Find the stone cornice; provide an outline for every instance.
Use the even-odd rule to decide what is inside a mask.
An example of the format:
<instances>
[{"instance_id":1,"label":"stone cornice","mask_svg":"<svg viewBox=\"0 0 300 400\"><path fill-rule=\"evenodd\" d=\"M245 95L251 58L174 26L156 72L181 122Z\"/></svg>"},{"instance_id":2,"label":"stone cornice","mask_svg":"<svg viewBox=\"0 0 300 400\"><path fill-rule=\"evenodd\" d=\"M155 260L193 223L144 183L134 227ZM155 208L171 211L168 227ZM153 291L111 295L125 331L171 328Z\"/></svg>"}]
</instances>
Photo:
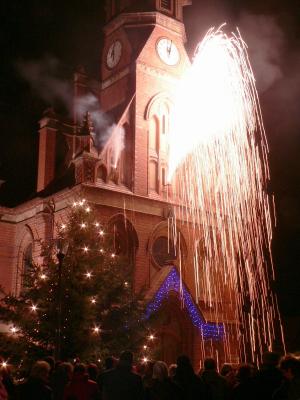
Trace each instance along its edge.
<instances>
[{"instance_id":1,"label":"stone cornice","mask_svg":"<svg viewBox=\"0 0 300 400\"><path fill-rule=\"evenodd\" d=\"M103 29L105 36L107 36L122 26L134 26L138 27L143 26L153 26L157 25L162 27L176 34L182 38L185 43L186 37L185 28L183 23L173 18L163 14L157 11L152 12L123 13L122 13L107 24Z\"/></svg>"},{"instance_id":2,"label":"stone cornice","mask_svg":"<svg viewBox=\"0 0 300 400\"><path fill-rule=\"evenodd\" d=\"M121 72L116 73L101 83L101 90L103 90L107 88L113 84L114 83L120 80L126 76L130 73L130 69L131 68L127 67L120 71Z\"/></svg>"},{"instance_id":3,"label":"stone cornice","mask_svg":"<svg viewBox=\"0 0 300 400\"><path fill-rule=\"evenodd\" d=\"M168 81L173 84L178 82L179 78L180 80L179 74L171 73L169 70L168 72L160 68L151 66L151 65L144 63L140 61L137 61L136 66L137 66L137 70L141 70L152 76L156 78L163 78L163 79Z\"/></svg>"}]
</instances>

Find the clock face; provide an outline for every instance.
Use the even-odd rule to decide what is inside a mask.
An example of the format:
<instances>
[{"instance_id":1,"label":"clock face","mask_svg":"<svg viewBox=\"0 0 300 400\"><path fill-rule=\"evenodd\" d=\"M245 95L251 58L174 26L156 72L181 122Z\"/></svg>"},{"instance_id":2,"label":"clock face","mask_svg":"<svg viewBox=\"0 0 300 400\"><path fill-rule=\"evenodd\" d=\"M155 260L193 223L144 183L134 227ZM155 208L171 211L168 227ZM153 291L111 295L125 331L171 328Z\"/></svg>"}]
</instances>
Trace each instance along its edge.
<instances>
[{"instance_id":1,"label":"clock face","mask_svg":"<svg viewBox=\"0 0 300 400\"><path fill-rule=\"evenodd\" d=\"M106 60L108 68L113 68L117 65L120 60L122 53L122 45L120 41L118 40L111 44L107 53L107 58Z\"/></svg>"},{"instance_id":2,"label":"clock face","mask_svg":"<svg viewBox=\"0 0 300 400\"><path fill-rule=\"evenodd\" d=\"M159 39L156 45L157 52L161 60L168 65L172 66L177 64L179 60L180 56L178 48L172 40L167 38L162 38L160 39Z\"/></svg>"}]
</instances>

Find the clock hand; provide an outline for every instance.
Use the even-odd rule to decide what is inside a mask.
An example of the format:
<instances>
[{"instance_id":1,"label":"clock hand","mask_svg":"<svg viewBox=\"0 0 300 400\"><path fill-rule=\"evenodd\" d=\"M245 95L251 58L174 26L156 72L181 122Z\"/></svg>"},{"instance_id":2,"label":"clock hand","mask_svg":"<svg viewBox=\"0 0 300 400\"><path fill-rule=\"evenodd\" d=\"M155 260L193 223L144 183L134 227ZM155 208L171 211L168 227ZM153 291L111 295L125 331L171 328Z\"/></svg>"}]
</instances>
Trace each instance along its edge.
<instances>
[{"instance_id":1,"label":"clock hand","mask_svg":"<svg viewBox=\"0 0 300 400\"><path fill-rule=\"evenodd\" d=\"M168 55L170 56L172 46L172 42L170 39L169 44L167 48Z\"/></svg>"}]
</instances>

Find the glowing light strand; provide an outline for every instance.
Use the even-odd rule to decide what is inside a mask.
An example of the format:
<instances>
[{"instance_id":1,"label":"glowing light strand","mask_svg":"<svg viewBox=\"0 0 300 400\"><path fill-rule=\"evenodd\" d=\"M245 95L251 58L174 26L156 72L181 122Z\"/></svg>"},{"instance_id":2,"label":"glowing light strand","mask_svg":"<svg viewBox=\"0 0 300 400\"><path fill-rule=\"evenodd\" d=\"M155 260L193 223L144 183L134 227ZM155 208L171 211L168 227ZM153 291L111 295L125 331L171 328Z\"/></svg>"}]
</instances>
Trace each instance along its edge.
<instances>
[{"instance_id":1,"label":"glowing light strand","mask_svg":"<svg viewBox=\"0 0 300 400\"><path fill-rule=\"evenodd\" d=\"M184 308L187 312L194 326L200 330L202 335L204 339L212 339L219 340L223 338L224 334L224 327L222 324L208 323L204 321L200 313L199 309L193 300L191 295L184 284L181 281L180 276L175 267L170 271L170 272L165 280L156 293L152 301L147 305L145 314L145 318L148 319L151 315L159 310L162 305L163 301L167 299L171 291L175 291L180 297L180 288L182 284L182 292Z\"/></svg>"}]
</instances>

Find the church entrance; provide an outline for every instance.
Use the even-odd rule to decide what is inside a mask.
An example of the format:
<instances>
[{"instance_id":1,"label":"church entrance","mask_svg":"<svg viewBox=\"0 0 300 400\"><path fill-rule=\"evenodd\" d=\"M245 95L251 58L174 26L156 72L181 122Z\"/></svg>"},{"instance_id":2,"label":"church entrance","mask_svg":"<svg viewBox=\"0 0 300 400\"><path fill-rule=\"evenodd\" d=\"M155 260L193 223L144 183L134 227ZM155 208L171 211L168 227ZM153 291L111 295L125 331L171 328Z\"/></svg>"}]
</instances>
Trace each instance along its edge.
<instances>
[{"instance_id":1,"label":"church entrance","mask_svg":"<svg viewBox=\"0 0 300 400\"><path fill-rule=\"evenodd\" d=\"M177 356L184 354L192 358L193 338L193 327L189 318L184 309L182 309L178 298L178 294L174 292L171 292L168 297L163 303L157 315L156 330L156 336L158 340L157 352L154 356L159 360L163 360L169 365L176 362Z\"/></svg>"}]
</instances>

